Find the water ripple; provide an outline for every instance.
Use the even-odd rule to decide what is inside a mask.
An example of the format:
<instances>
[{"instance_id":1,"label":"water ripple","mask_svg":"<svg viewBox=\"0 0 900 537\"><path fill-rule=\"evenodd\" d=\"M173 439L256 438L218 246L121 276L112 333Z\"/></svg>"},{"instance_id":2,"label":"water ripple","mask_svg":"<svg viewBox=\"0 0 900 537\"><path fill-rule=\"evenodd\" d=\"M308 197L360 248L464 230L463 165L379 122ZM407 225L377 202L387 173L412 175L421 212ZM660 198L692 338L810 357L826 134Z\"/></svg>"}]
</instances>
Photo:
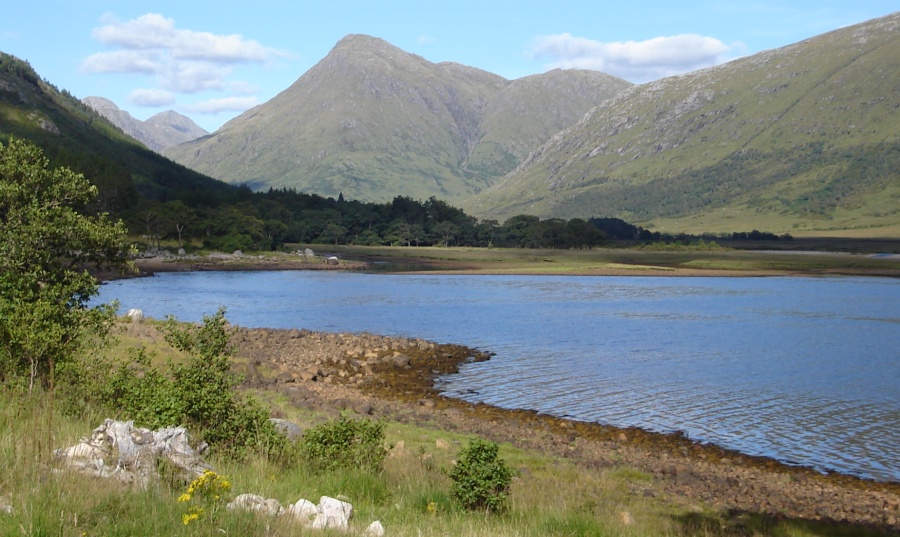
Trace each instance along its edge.
<instances>
[{"instance_id":1,"label":"water ripple","mask_svg":"<svg viewBox=\"0 0 900 537\"><path fill-rule=\"evenodd\" d=\"M635 426L662 432L678 430L697 440L824 470L831 469L877 479L900 481L900 330L900 280L867 278L699 278L383 275L290 272L284 273L182 273L106 284L101 291L102 300L119 299L123 309L143 308L148 316L160 318L169 313L194 322L225 304L230 322L240 325L408 336L467 345L497 353L491 361L464 365L458 374L439 380L439 388L453 397L621 426Z\"/></svg>"}]
</instances>

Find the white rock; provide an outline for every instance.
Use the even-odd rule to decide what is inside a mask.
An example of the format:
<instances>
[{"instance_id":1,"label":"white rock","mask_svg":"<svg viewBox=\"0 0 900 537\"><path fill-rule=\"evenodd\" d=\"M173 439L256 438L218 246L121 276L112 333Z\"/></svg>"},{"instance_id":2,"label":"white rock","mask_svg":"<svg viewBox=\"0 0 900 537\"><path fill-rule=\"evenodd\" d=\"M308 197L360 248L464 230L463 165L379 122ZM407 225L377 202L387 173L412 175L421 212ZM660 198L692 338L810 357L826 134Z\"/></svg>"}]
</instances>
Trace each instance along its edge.
<instances>
[{"instance_id":1,"label":"white rock","mask_svg":"<svg viewBox=\"0 0 900 537\"><path fill-rule=\"evenodd\" d=\"M318 512L310 525L311 528L320 529L337 529L346 531L349 527L349 521L352 515L352 506L350 503L322 495L317 506Z\"/></svg>"},{"instance_id":2,"label":"white rock","mask_svg":"<svg viewBox=\"0 0 900 537\"><path fill-rule=\"evenodd\" d=\"M369 525L363 533L363 537L385 537L385 531L383 526L380 522L376 520Z\"/></svg>"},{"instance_id":3,"label":"white rock","mask_svg":"<svg viewBox=\"0 0 900 537\"><path fill-rule=\"evenodd\" d=\"M126 312L125 316L130 322L137 323L141 323L144 319L144 314L142 309L130 309Z\"/></svg>"},{"instance_id":4,"label":"white rock","mask_svg":"<svg viewBox=\"0 0 900 537\"><path fill-rule=\"evenodd\" d=\"M285 514L290 516L305 526L309 526L319 513L317 506L308 500L300 498L295 504L290 505L287 509Z\"/></svg>"},{"instance_id":5,"label":"white rock","mask_svg":"<svg viewBox=\"0 0 900 537\"><path fill-rule=\"evenodd\" d=\"M11 501L4 496L0 495L0 513L5 513L11 515L13 515L15 511L11 504Z\"/></svg>"},{"instance_id":6,"label":"white rock","mask_svg":"<svg viewBox=\"0 0 900 537\"><path fill-rule=\"evenodd\" d=\"M277 516L283 513L284 509L280 503L274 499L267 499L261 496L254 494L245 493L238 496L225 507L230 510L238 510L238 509L251 511L268 516Z\"/></svg>"}]
</instances>

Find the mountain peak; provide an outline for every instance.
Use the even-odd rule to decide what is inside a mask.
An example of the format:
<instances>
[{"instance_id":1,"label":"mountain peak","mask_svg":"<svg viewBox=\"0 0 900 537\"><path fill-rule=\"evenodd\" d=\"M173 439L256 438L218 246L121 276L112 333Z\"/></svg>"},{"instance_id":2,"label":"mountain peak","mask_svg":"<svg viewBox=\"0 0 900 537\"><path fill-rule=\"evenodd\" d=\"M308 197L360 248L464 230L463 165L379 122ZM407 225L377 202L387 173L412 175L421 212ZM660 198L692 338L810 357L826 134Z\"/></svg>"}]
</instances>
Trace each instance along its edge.
<instances>
[{"instance_id":1,"label":"mountain peak","mask_svg":"<svg viewBox=\"0 0 900 537\"><path fill-rule=\"evenodd\" d=\"M82 99L84 103L96 111L105 110L120 111L120 108L112 101L106 98L94 96L89 96Z\"/></svg>"},{"instance_id":2,"label":"mountain peak","mask_svg":"<svg viewBox=\"0 0 900 537\"><path fill-rule=\"evenodd\" d=\"M145 121L138 120L125 111L121 109L112 101L106 98L94 96L82 98L82 102L104 117L129 136L143 144L153 151L159 152L168 147L189 141L208 133L198 126L189 118L170 110L159 113Z\"/></svg>"},{"instance_id":3,"label":"mountain peak","mask_svg":"<svg viewBox=\"0 0 900 537\"><path fill-rule=\"evenodd\" d=\"M498 75L452 62L434 63L369 35L351 34L342 38L326 56L278 96L227 123L213 137L167 150L166 156L223 180L251 185L255 188L287 187L327 196L343 195L354 200L387 201L400 194L423 200L432 196L455 203L477 192L518 165L525 156L560 129L572 124L593 106L612 96L628 83L606 85L599 91L583 91L572 87L576 77L560 77L560 83L525 87L513 92L504 91L513 83ZM537 107L544 112L528 113Z\"/></svg>"}]
</instances>

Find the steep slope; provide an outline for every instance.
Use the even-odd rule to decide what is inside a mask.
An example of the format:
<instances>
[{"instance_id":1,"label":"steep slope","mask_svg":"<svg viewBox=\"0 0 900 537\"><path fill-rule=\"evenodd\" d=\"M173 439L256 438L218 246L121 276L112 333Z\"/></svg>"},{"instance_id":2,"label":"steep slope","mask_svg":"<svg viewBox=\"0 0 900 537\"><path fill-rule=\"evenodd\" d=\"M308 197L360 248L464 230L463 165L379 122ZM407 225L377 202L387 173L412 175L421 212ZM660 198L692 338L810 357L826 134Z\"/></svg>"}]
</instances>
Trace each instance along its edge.
<instances>
[{"instance_id":1,"label":"steep slope","mask_svg":"<svg viewBox=\"0 0 900 537\"><path fill-rule=\"evenodd\" d=\"M580 122L553 137L512 173L465 204L468 212L498 218L522 213L564 217L606 215L639 222L666 223L670 229L706 230L756 227L775 230L823 230L895 226L900 220L900 41L900 13L719 66L633 87L593 109Z\"/></svg>"},{"instance_id":2,"label":"steep slope","mask_svg":"<svg viewBox=\"0 0 900 537\"><path fill-rule=\"evenodd\" d=\"M519 84L480 70L452 63L434 64L399 49L382 40L362 35L350 35L341 40L324 59L300 77L293 85L268 102L239 116L212 135L166 150L165 154L185 165L229 182L245 183L254 188L290 186L306 192L371 201L384 201L403 194L422 200L434 196L454 203L476 193L516 166L526 154L559 129L570 124L590 108L630 84L601 74L558 72L543 75L545 82ZM535 105L548 106L549 112L529 112ZM506 124L504 117L517 117L518 125ZM586 87L591 79L597 79L600 88Z\"/></svg>"},{"instance_id":3,"label":"steep slope","mask_svg":"<svg viewBox=\"0 0 900 537\"><path fill-rule=\"evenodd\" d=\"M159 152L165 148L192 140L208 134L205 130L196 125L191 119L173 111L162 112L153 116L145 121L138 120L106 98L90 96L81 100L125 133L154 151Z\"/></svg>"},{"instance_id":4,"label":"steep slope","mask_svg":"<svg viewBox=\"0 0 900 537\"><path fill-rule=\"evenodd\" d=\"M53 166L66 166L83 174L99 187L100 193L96 209L118 214L132 207L142 199L172 199L189 196L196 201L221 194L228 196L236 189L179 165L145 148L65 90L61 91L41 78L28 63L0 51L0 141L12 136L28 140L41 148Z\"/></svg>"}]
</instances>

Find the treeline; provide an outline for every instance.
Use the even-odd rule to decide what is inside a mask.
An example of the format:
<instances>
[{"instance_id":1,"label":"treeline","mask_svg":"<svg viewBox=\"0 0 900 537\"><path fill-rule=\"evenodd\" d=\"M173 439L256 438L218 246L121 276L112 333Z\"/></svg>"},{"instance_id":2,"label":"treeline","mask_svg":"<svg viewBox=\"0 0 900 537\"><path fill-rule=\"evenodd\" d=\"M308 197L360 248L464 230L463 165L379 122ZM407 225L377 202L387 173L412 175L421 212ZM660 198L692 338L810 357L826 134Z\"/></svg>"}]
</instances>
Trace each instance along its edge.
<instances>
[{"instance_id":1,"label":"treeline","mask_svg":"<svg viewBox=\"0 0 900 537\"><path fill-rule=\"evenodd\" d=\"M518 215L502 223L491 219L480 220L434 197L422 202L401 195L386 203L370 203L329 198L297 192L291 189L274 189L255 193L246 188L231 190L226 198L156 200L144 198L123 214L131 233L142 237L146 249L158 248L162 241L175 241L179 246L201 242L204 248L225 251L281 250L286 244L349 244L371 246L452 246L567 249L591 249L612 240L639 243L691 244L701 240L712 242L719 240L782 240L791 238L757 231L715 235L672 235L648 230L617 218L563 219Z\"/></svg>"},{"instance_id":2,"label":"treeline","mask_svg":"<svg viewBox=\"0 0 900 537\"><path fill-rule=\"evenodd\" d=\"M219 203L190 203L180 199L165 201L144 198L122 214L132 234L141 236L147 248L159 247L161 241L175 241L180 245L200 240L205 248L226 251L278 250L290 243L354 244L359 245L507 247L536 248L593 248L612 238L635 238L640 229L621 220L612 218L580 219L541 219L535 216L519 215L501 223L495 220L480 220L434 197L422 202L401 195L386 203L370 203L329 198L297 192L291 189L274 189L255 193L243 188L237 199L223 200Z\"/></svg>"},{"instance_id":3,"label":"treeline","mask_svg":"<svg viewBox=\"0 0 900 537\"><path fill-rule=\"evenodd\" d=\"M710 242L727 241L784 241L793 240L793 237L789 234L778 235L774 233L755 230L749 232L713 233L705 233L697 235L683 233L673 234L654 232L637 227L639 231L635 236L639 242L674 243L688 244L700 241Z\"/></svg>"}]
</instances>

